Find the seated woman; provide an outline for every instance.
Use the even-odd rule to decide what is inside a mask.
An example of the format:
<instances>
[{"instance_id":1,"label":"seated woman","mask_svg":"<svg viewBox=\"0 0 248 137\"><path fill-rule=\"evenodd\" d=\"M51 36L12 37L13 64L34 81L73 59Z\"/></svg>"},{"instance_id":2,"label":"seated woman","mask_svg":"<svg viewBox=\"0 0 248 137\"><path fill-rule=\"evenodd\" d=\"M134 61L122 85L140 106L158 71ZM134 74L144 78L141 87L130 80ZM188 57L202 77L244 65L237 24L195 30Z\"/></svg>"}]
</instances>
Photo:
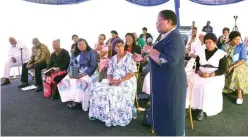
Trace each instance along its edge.
<instances>
[{"instance_id":1,"label":"seated woman","mask_svg":"<svg viewBox=\"0 0 248 137\"><path fill-rule=\"evenodd\" d=\"M141 54L141 48L140 47L136 45L135 39L135 35L134 37L133 33L127 33L125 36L126 41L125 46L125 51L129 52L133 54L136 53Z\"/></svg>"},{"instance_id":2,"label":"seated woman","mask_svg":"<svg viewBox=\"0 0 248 137\"><path fill-rule=\"evenodd\" d=\"M54 51L51 55L47 70L53 68L53 71L50 71L52 72L45 75L45 80L43 84L44 86L44 95L47 97L51 96L51 99L55 99L56 98L57 88L57 84L67 75L67 71L66 71L69 65L70 61L70 56L68 51L64 49L60 48L60 40L58 39L53 41L53 47Z\"/></svg>"},{"instance_id":3,"label":"seated woman","mask_svg":"<svg viewBox=\"0 0 248 137\"><path fill-rule=\"evenodd\" d=\"M107 73L108 59L108 45L106 44L104 44L104 39L105 41L106 37L104 34L100 34L98 39L98 43L95 44L95 46L94 50L98 53L99 65L99 79L101 80L107 78L107 74L105 73Z\"/></svg>"},{"instance_id":4,"label":"seated woman","mask_svg":"<svg viewBox=\"0 0 248 137\"><path fill-rule=\"evenodd\" d=\"M114 44L117 55L113 56L110 61L107 73L108 75L108 82L97 83L94 87L92 91L93 92L93 96L90 102L89 117L91 120L98 119L104 122L106 126L110 127L111 126L125 126L131 122L132 116L132 110L134 106L134 101L136 90L137 85L137 81L135 75L137 71L136 64L132 58L132 54L124 51L124 42L119 38Z\"/></svg>"},{"instance_id":5,"label":"seated woman","mask_svg":"<svg viewBox=\"0 0 248 137\"><path fill-rule=\"evenodd\" d=\"M72 55L70 65L68 69L69 74L58 84L58 89L61 97L61 101L64 102L70 102L67 106L71 108L75 108L76 107L78 103L82 103L82 109L87 112L89 105L89 101L91 96L91 92L94 82L97 82L97 77L98 77L96 69L97 69L98 64L97 57L97 53L89 47L89 46L85 39L80 38L78 41L78 45L76 46L75 50Z\"/></svg>"},{"instance_id":6,"label":"seated woman","mask_svg":"<svg viewBox=\"0 0 248 137\"><path fill-rule=\"evenodd\" d=\"M242 94L248 94L248 70L247 53L245 45L240 43L241 35L239 32L235 31L234 31L230 33L229 38L230 42L224 45L223 45L222 49L227 53L227 67L226 74L225 89L222 91L225 93L230 93L238 91L237 92L237 97L236 104L241 104L243 103L243 99Z\"/></svg>"},{"instance_id":7,"label":"seated woman","mask_svg":"<svg viewBox=\"0 0 248 137\"><path fill-rule=\"evenodd\" d=\"M224 87L225 81L224 73L226 69L226 53L216 47L217 38L214 33L209 33L204 36L204 41L206 45L206 49L202 49L199 53L196 59L196 67L195 74L192 81L194 81L192 89L192 108L200 110L198 114L196 119L199 120L203 120L205 116L205 114L208 116L212 116L216 115L222 111L223 102L222 91ZM187 99L189 96L190 91L190 87L189 85L187 92ZM186 108L188 107L187 105Z\"/></svg>"}]
</instances>

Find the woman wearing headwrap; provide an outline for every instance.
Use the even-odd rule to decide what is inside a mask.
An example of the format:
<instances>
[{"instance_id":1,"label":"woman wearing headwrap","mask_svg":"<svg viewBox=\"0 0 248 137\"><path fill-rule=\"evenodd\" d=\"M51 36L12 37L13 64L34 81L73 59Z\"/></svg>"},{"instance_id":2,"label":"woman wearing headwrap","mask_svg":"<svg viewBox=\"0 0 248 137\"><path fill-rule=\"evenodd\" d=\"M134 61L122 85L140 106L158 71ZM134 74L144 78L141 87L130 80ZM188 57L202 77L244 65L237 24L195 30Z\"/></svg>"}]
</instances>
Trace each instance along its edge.
<instances>
[{"instance_id":1,"label":"woman wearing headwrap","mask_svg":"<svg viewBox=\"0 0 248 137\"><path fill-rule=\"evenodd\" d=\"M230 93L236 91L237 91L237 97L236 104L241 104L243 103L243 99L242 94L248 94L248 70L247 53L245 45L246 44L240 43L241 35L238 31L232 31L229 36L230 42L229 42L222 47L222 48L227 54L227 65L226 76L224 93Z\"/></svg>"}]
</instances>

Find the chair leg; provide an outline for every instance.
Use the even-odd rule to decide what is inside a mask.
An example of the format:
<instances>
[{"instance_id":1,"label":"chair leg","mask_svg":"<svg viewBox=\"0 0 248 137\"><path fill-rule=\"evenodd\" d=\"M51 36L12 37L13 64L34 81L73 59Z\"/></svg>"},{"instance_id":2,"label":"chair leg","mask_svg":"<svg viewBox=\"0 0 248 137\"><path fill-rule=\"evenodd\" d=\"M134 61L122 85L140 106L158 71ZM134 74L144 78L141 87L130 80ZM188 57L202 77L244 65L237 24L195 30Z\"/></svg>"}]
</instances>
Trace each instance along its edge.
<instances>
[{"instance_id":1,"label":"chair leg","mask_svg":"<svg viewBox=\"0 0 248 137\"><path fill-rule=\"evenodd\" d=\"M139 63L137 68L138 72L135 76L136 76L137 82L137 86L136 95L135 100L136 98L136 104L137 112L141 113L140 112L139 102L137 101L139 101L138 96L138 80L140 79L139 74L140 63Z\"/></svg>"},{"instance_id":2,"label":"chair leg","mask_svg":"<svg viewBox=\"0 0 248 137\"><path fill-rule=\"evenodd\" d=\"M194 129L194 127L192 115L191 103L191 99L190 101L190 103L189 110L190 108L189 113L190 119L191 129Z\"/></svg>"},{"instance_id":3,"label":"chair leg","mask_svg":"<svg viewBox=\"0 0 248 137\"><path fill-rule=\"evenodd\" d=\"M190 87L190 100L189 111L189 115L190 121L191 129L194 129L194 127L192 115L192 95L193 87L193 83L191 83L189 89Z\"/></svg>"},{"instance_id":4,"label":"chair leg","mask_svg":"<svg viewBox=\"0 0 248 137\"><path fill-rule=\"evenodd\" d=\"M139 104L138 100L139 102L138 98L138 94L136 92L136 98L135 96L136 102L137 111L140 112L139 107L140 109Z\"/></svg>"},{"instance_id":5,"label":"chair leg","mask_svg":"<svg viewBox=\"0 0 248 137\"><path fill-rule=\"evenodd\" d=\"M21 76L20 71L20 69L18 65L18 70L19 78Z\"/></svg>"}]
</instances>

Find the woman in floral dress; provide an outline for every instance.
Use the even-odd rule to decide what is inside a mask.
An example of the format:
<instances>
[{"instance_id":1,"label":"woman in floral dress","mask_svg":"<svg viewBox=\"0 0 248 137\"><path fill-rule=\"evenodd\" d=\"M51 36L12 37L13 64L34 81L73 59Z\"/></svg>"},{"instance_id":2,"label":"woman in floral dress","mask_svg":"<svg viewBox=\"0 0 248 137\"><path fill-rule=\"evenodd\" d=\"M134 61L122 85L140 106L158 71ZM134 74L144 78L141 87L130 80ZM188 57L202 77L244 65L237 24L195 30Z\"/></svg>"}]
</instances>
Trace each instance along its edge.
<instances>
[{"instance_id":1,"label":"woman in floral dress","mask_svg":"<svg viewBox=\"0 0 248 137\"><path fill-rule=\"evenodd\" d=\"M228 58L227 59L227 67L226 73L225 88L223 92L226 93L236 92L237 90L237 97L236 104L243 104L243 99L242 94L248 94L248 70L247 53L245 45L246 44L240 43L241 35L239 32L235 31L234 31L230 33L229 38L230 42L222 46L223 50L227 53Z\"/></svg>"},{"instance_id":2,"label":"woman in floral dress","mask_svg":"<svg viewBox=\"0 0 248 137\"><path fill-rule=\"evenodd\" d=\"M107 37L103 34L100 34L98 38L98 42L95 45L95 46L94 50L98 53L99 65L98 64L99 70L99 80L103 80L101 79L107 78L107 74L108 60L109 60L108 57L108 45L106 44L104 44L104 42L106 38Z\"/></svg>"},{"instance_id":3,"label":"woman in floral dress","mask_svg":"<svg viewBox=\"0 0 248 137\"><path fill-rule=\"evenodd\" d=\"M108 81L106 82L97 83L94 87L92 91L93 92L93 96L90 102L89 117L91 120L98 119L104 122L106 126L110 127L111 126L125 126L131 122L132 118L132 110L134 106L134 102L137 85L137 81L135 75L137 71L136 63L132 60L132 54L124 51L124 43L121 39L117 39L119 40L115 42L115 49L118 55L113 56L109 63L108 72L107 70L108 77Z\"/></svg>"},{"instance_id":4,"label":"woman in floral dress","mask_svg":"<svg viewBox=\"0 0 248 137\"><path fill-rule=\"evenodd\" d=\"M61 101L64 102L69 102L68 107L73 108L75 108L80 102L82 105L82 109L87 112L89 105L89 101L91 97L91 92L93 85L97 80L98 75L96 70L98 65L97 54L94 50L91 49L85 39L80 39L78 40L78 44L75 49L75 50L72 55L70 65L68 69L68 73L72 67L74 67L78 68L78 72L75 78L69 73L58 85L58 89L61 97Z\"/></svg>"}]
</instances>

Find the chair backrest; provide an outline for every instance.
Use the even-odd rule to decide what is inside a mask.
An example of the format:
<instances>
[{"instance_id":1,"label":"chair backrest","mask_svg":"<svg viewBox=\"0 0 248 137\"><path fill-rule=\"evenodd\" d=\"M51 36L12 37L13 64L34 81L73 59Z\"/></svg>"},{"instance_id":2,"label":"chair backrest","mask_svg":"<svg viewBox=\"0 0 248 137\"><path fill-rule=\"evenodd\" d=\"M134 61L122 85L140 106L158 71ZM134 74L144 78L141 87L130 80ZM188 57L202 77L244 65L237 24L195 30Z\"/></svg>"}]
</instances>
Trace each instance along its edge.
<instances>
[{"instance_id":1,"label":"chair backrest","mask_svg":"<svg viewBox=\"0 0 248 137\"><path fill-rule=\"evenodd\" d=\"M187 61L187 64L185 68L185 71L189 71L192 70L195 62L195 58L191 58L189 61L185 60L186 63Z\"/></svg>"},{"instance_id":2,"label":"chair backrest","mask_svg":"<svg viewBox=\"0 0 248 137\"><path fill-rule=\"evenodd\" d=\"M196 66L195 60L196 59L192 58L188 61L185 60L186 63L187 61L187 64L185 68L185 72L186 72L187 79L191 79L191 78L194 74Z\"/></svg>"}]
</instances>

